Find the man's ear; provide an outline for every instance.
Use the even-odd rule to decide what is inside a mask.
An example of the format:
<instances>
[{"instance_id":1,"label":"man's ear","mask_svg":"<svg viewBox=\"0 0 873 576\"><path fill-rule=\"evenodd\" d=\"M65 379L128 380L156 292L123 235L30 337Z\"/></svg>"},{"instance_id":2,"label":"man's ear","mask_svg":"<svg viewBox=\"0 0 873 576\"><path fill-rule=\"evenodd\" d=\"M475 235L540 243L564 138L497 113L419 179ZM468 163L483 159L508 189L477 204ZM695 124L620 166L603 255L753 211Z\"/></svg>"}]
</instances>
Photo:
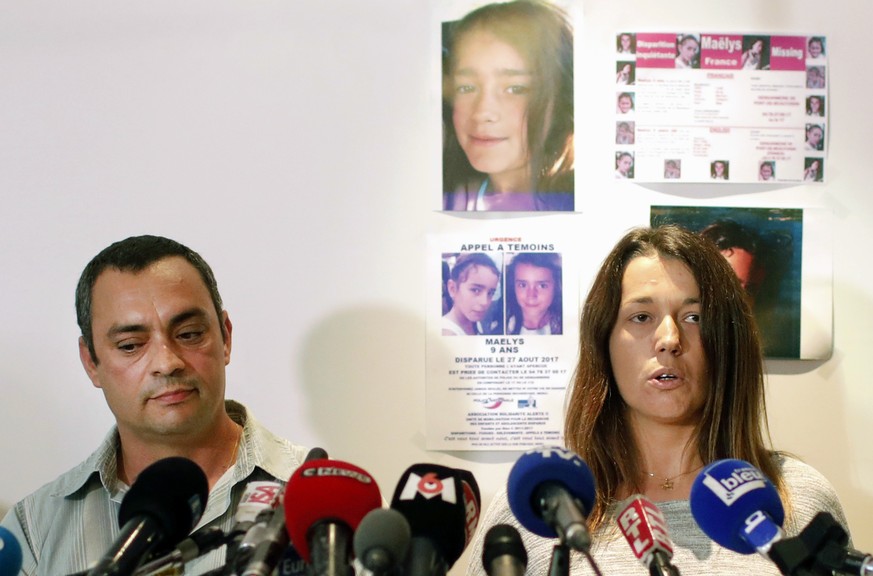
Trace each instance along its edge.
<instances>
[{"instance_id":1,"label":"man's ear","mask_svg":"<svg viewBox=\"0 0 873 576\"><path fill-rule=\"evenodd\" d=\"M222 326L221 325L223 340L225 366L230 363L232 344L232 323L227 312L228 311L223 311L221 320Z\"/></svg>"},{"instance_id":2,"label":"man's ear","mask_svg":"<svg viewBox=\"0 0 873 576\"><path fill-rule=\"evenodd\" d=\"M97 372L97 364L96 359L92 356L83 336L80 336L78 340L79 354L80 360L85 370L93 385L98 388L102 388Z\"/></svg>"}]
</instances>

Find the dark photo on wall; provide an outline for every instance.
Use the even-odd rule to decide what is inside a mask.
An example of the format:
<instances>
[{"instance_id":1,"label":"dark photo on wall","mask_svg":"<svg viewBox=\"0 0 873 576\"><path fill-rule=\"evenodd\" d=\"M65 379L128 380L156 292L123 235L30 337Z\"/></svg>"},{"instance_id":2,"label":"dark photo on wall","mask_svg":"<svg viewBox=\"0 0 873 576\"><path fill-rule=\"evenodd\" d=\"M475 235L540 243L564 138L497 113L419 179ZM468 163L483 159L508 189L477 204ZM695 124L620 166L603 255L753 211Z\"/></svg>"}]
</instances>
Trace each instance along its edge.
<instances>
[{"instance_id":1,"label":"dark photo on wall","mask_svg":"<svg viewBox=\"0 0 873 576\"><path fill-rule=\"evenodd\" d=\"M443 209L447 211L574 211L574 162L573 33L569 18L560 8L544 2L509 1L489 4L472 11L459 20L442 24L443 145Z\"/></svg>"},{"instance_id":2,"label":"dark photo on wall","mask_svg":"<svg viewBox=\"0 0 873 576\"><path fill-rule=\"evenodd\" d=\"M799 358L801 338L801 290L803 209L738 208L732 207L652 206L650 219L651 225L677 224L696 232L712 240L731 265L747 293L760 329L765 356L777 358Z\"/></svg>"}]
</instances>

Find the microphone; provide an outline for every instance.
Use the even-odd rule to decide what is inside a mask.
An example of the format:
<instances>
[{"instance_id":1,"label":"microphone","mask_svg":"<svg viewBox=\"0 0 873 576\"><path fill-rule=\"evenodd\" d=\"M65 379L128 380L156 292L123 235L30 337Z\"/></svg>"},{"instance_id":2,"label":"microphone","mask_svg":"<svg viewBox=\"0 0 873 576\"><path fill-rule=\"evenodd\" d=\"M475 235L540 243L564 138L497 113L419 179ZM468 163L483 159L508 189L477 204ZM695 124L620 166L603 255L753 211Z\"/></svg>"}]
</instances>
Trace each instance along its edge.
<instances>
[{"instance_id":1,"label":"microphone","mask_svg":"<svg viewBox=\"0 0 873 576\"><path fill-rule=\"evenodd\" d=\"M391 508L401 513L408 521L412 533L411 547L405 563L404 573L408 576L442 576L456 562L471 539L478 523L480 504L479 488L472 474L468 471L432 464L416 464L409 467L401 477L393 495Z\"/></svg>"},{"instance_id":2,"label":"microphone","mask_svg":"<svg viewBox=\"0 0 873 576\"><path fill-rule=\"evenodd\" d=\"M22 550L18 541L12 533L4 527L0 526L0 576L18 576L22 567L23 559Z\"/></svg>"},{"instance_id":3,"label":"microphone","mask_svg":"<svg viewBox=\"0 0 873 576\"><path fill-rule=\"evenodd\" d=\"M248 483L237 507L232 528L227 534L227 548L224 574L230 575L235 573L237 567L243 567L249 560L257 544L264 539L264 533L271 517L281 500L283 485L275 481L254 481Z\"/></svg>"},{"instance_id":4,"label":"microphone","mask_svg":"<svg viewBox=\"0 0 873 576\"><path fill-rule=\"evenodd\" d=\"M775 544L770 554L781 568L780 562L788 564L787 560L798 558L802 560L803 567L811 574L844 574L866 576L873 574L873 556L848 548L848 534L829 512L819 512L801 532L797 537L784 540ZM801 574L800 570L796 568L801 562L796 562L788 568L795 570L791 574ZM797 554L798 549L801 553Z\"/></svg>"},{"instance_id":5,"label":"microphone","mask_svg":"<svg viewBox=\"0 0 873 576\"><path fill-rule=\"evenodd\" d=\"M240 543L237 554L243 554L238 558L234 558L231 568L236 568L229 573L245 576L269 576L280 562L289 543L289 539L285 524L285 516L282 504L286 487L279 491L273 503L275 507L260 512ZM308 452L304 460L304 465L310 461L328 457L324 449L315 447Z\"/></svg>"},{"instance_id":6,"label":"microphone","mask_svg":"<svg viewBox=\"0 0 873 576\"><path fill-rule=\"evenodd\" d=\"M181 457L171 457L157 461L142 471L123 499L119 511L120 534L103 558L88 572L88 576L126 576L132 574L144 557L158 547L170 548L185 538L196 525L204 510L208 495L208 482L206 476L196 463Z\"/></svg>"},{"instance_id":7,"label":"microphone","mask_svg":"<svg viewBox=\"0 0 873 576\"><path fill-rule=\"evenodd\" d=\"M669 562L673 555L672 545L668 532L666 521L660 509L653 503L641 495L637 494L630 497L623 506L617 520L620 530L637 558L648 568L651 576L679 576L679 570Z\"/></svg>"},{"instance_id":8,"label":"microphone","mask_svg":"<svg viewBox=\"0 0 873 576\"><path fill-rule=\"evenodd\" d=\"M784 520L784 510L776 488L762 472L747 462L734 459L725 459L711 463L702 470L693 483L690 493L690 504L692 515L703 532L716 543L730 550L743 554L759 553L768 557L771 546L784 537L781 527Z\"/></svg>"},{"instance_id":9,"label":"microphone","mask_svg":"<svg viewBox=\"0 0 873 576\"><path fill-rule=\"evenodd\" d=\"M411 529L407 520L400 512L389 508L378 508L368 512L361 521L353 537L353 547L354 553L364 567L376 576L381 576L397 573L401 564L405 559L411 542Z\"/></svg>"},{"instance_id":10,"label":"microphone","mask_svg":"<svg viewBox=\"0 0 873 576\"><path fill-rule=\"evenodd\" d=\"M134 572L135 576L167 576L171 574L182 574L184 570L184 564L196 558L225 544L225 534L220 527L214 526L199 530L179 543L172 551L161 557L140 566Z\"/></svg>"},{"instance_id":11,"label":"microphone","mask_svg":"<svg viewBox=\"0 0 873 576\"><path fill-rule=\"evenodd\" d=\"M510 508L518 521L528 530L540 536L548 538L557 537L570 548L585 553L589 550L591 540L586 525L586 513L592 509L595 496L595 483L593 475L586 463L574 452L558 447L541 447L526 452L517 460L509 474L507 491Z\"/></svg>"},{"instance_id":12,"label":"microphone","mask_svg":"<svg viewBox=\"0 0 873 576\"><path fill-rule=\"evenodd\" d=\"M489 529L484 538L482 559L484 567L488 576L524 576L527 564L527 554L519 532L513 526L505 524L496 524Z\"/></svg>"},{"instance_id":13,"label":"microphone","mask_svg":"<svg viewBox=\"0 0 873 576\"><path fill-rule=\"evenodd\" d=\"M311 567L315 576L348 576L351 572L350 560L352 535L366 514L372 510L381 507L382 501L378 486L370 474L355 465L337 460L317 459L304 464L293 473L286 486L285 507L285 519L288 535L300 555Z\"/></svg>"}]
</instances>

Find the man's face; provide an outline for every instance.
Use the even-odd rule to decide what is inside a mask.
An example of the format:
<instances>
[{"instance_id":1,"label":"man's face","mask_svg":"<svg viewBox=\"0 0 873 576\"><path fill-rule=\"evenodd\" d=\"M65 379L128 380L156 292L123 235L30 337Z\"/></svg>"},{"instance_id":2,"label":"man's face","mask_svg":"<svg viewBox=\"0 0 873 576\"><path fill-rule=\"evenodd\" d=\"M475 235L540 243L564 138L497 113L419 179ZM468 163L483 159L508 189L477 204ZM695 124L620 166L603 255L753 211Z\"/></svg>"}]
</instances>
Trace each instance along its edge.
<instances>
[{"instance_id":1,"label":"man's face","mask_svg":"<svg viewBox=\"0 0 873 576\"><path fill-rule=\"evenodd\" d=\"M772 166L768 163L763 163L760 168L760 176L762 180L768 180L772 177L773 173Z\"/></svg>"},{"instance_id":2,"label":"man's face","mask_svg":"<svg viewBox=\"0 0 873 576\"><path fill-rule=\"evenodd\" d=\"M823 133L820 127L812 127L807 132L807 140L811 146L818 146L821 141Z\"/></svg>"},{"instance_id":3,"label":"man's face","mask_svg":"<svg viewBox=\"0 0 873 576\"><path fill-rule=\"evenodd\" d=\"M94 386L102 390L122 435L148 441L175 436L207 435L224 410L225 366L229 363L231 348L231 324L226 314L218 318L208 290L196 269L181 257L170 257L155 262L140 272L134 273L108 269L99 275L93 287L91 324L97 363L92 359L84 341L80 338L80 358Z\"/></svg>"}]
</instances>

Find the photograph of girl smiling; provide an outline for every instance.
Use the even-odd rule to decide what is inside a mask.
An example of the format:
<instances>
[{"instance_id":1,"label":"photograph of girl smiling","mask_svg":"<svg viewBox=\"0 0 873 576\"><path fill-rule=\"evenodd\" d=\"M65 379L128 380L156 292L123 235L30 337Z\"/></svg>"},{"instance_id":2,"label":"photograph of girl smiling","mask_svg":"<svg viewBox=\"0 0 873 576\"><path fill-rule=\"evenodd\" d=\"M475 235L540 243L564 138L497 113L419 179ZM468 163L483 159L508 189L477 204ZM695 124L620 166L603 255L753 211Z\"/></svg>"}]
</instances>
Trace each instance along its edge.
<instances>
[{"instance_id":1,"label":"photograph of girl smiling","mask_svg":"<svg viewBox=\"0 0 873 576\"><path fill-rule=\"evenodd\" d=\"M443 209L450 211L572 211L574 206L573 95L573 39L571 26L565 13L555 6L538 0L514 0L509 2L488 4L469 13L460 20L443 24Z\"/></svg>"}]
</instances>

